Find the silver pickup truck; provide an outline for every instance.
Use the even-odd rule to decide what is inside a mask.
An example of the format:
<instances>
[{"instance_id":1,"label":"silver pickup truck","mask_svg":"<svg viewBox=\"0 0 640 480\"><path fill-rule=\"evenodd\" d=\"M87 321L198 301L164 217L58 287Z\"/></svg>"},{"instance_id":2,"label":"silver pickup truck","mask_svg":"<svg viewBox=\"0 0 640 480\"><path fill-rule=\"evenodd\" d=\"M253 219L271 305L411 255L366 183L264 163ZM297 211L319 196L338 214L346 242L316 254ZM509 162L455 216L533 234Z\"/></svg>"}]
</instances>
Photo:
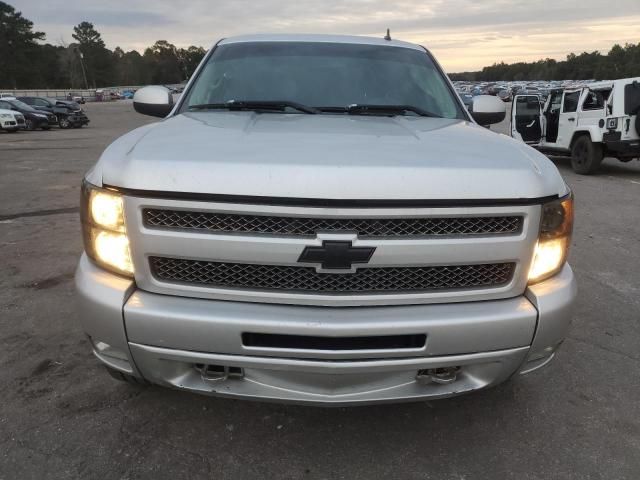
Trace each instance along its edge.
<instances>
[{"instance_id":1,"label":"silver pickup truck","mask_svg":"<svg viewBox=\"0 0 640 480\"><path fill-rule=\"evenodd\" d=\"M145 87L134 95L136 111L165 118L127 133L109 146L83 181L81 214L85 249L76 274L81 319L95 354L117 379L213 395L326 405L358 404L442 398L486 388L547 365L561 344L569 326L577 286L567 260L573 221L573 196L553 164L533 147L481 127L505 119L504 103L495 97L476 97L470 115L434 57L423 47L390 39L306 35L232 37L218 42L207 54L177 103L164 87Z\"/></svg>"}]
</instances>

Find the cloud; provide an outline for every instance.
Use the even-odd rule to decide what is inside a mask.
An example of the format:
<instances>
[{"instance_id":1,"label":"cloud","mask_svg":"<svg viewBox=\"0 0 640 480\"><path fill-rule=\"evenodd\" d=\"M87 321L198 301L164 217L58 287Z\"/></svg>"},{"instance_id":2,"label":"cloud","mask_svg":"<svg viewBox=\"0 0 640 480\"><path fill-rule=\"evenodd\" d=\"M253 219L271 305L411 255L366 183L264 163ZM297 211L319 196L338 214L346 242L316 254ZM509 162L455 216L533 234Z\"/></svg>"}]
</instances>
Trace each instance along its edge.
<instances>
[{"instance_id":1,"label":"cloud","mask_svg":"<svg viewBox=\"0 0 640 480\"><path fill-rule=\"evenodd\" d=\"M547 57L560 58L573 51L606 50L614 43L637 42L637 26L640 22L640 2L636 0L618 0L614 9L604 9L601 0L564 1L550 0L430 0L184 0L61 0L12 0L12 4L34 22L37 29L47 32L48 41L70 37L73 25L85 20L91 21L102 34L108 46L140 50L162 38L181 46L195 44L207 47L220 38L244 33L275 32L338 33L381 36L390 27L394 37L420 43L431 49L449 71L473 69L498 61L530 60Z\"/></svg>"}]
</instances>

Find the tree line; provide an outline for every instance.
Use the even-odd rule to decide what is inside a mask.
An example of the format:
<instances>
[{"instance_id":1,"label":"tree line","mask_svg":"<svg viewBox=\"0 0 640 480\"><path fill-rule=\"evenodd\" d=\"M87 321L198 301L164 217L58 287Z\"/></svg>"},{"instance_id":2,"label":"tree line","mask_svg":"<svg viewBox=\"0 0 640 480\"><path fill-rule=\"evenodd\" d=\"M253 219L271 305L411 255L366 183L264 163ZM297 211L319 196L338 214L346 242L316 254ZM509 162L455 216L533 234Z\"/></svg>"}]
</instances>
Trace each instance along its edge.
<instances>
[{"instance_id":1,"label":"tree line","mask_svg":"<svg viewBox=\"0 0 640 480\"><path fill-rule=\"evenodd\" d=\"M450 74L451 80L482 81L516 81L539 80L586 80L590 79L605 80L634 77L640 77L640 42L637 44L629 43L624 46L615 44L607 54L603 54L598 51L577 54L570 53L564 61L557 61L553 59L546 59L528 63L522 62L512 64L496 63L491 66L485 67L480 71Z\"/></svg>"},{"instance_id":2,"label":"tree line","mask_svg":"<svg viewBox=\"0 0 640 480\"><path fill-rule=\"evenodd\" d=\"M85 21L73 27L73 43L55 45L45 42L45 33L34 30L33 22L25 18L10 5L0 0L0 89L70 89L93 88L117 85L172 84L187 80L206 53L204 48L196 46L179 48L165 40L159 40L141 54L134 50L126 52L120 47L110 50L106 47L101 35L92 23ZM636 44L614 45L606 55L599 52L571 54L563 61L547 59L529 63L521 62L512 64L496 63L479 71L449 74L452 80L485 81L565 80L614 79L640 76L640 43Z\"/></svg>"},{"instance_id":3,"label":"tree line","mask_svg":"<svg viewBox=\"0 0 640 480\"><path fill-rule=\"evenodd\" d=\"M0 0L0 89L73 89L96 88L117 85L174 84L187 80L206 53L205 48L194 46L179 48L165 40L159 40L141 54L134 50L126 52L117 46L113 51L107 48L100 34L92 23L85 21L73 27L73 43L55 45L45 42L45 33L34 30L33 22L25 18L9 4Z\"/></svg>"}]
</instances>

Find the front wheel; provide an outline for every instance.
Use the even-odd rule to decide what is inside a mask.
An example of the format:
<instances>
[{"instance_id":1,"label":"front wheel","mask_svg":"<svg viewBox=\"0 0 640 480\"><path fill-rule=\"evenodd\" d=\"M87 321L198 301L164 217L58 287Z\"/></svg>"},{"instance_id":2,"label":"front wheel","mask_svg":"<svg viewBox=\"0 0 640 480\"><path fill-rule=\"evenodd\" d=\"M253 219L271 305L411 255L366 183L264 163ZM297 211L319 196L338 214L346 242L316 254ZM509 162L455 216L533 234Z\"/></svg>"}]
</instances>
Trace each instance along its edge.
<instances>
[{"instance_id":1,"label":"front wheel","mask_svg":"<svg viewBox=\"0 0 640 480\"><path fill-rule=\"evenodd\" d=\"M594 144L588 135L584 135L576 139L572 146L571 153L571 162L573 170L578 174L589 175L596 173L603 159L603 150L601 144Z\"/></svg>"},{"instance_id":2,"label":"front wheel","mask_svg":"<svg viewBox=\"0 0 640 480\"><path fill-rule=\"evenodd\" d=\"M26 130L33 131L35 127L33 120L27 119L25 121L25 126Z\"/></svg>"},{"instance_id":3,"label":"front wheel","mask_svg":"<svg viewBox=\"0 0 640 480\"><path fill-rule=\"evenodd\" d=\"M71 125L67 117L60 117L58 123L59 127L62 129L67 129L71 127Z\"/></svg>"}]
</instances>

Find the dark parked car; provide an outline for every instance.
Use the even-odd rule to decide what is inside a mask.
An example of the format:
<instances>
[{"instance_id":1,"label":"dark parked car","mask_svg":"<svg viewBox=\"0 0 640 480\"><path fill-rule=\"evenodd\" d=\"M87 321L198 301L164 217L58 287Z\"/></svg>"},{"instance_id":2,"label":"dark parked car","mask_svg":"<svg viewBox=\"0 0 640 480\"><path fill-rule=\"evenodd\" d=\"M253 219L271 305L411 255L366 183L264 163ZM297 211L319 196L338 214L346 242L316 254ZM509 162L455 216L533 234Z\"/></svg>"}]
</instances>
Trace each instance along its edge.
<instances>
[{"instance_id":1,"label":"dark parked car","mask_svg":"<svg viewBox=\"0 0 640 480\"><path fill-rule=\"evenodd\" d=\"M512 100L512 95L510 90L508 89L502 89L497 92L497 96L502 100L505 102L511 102Z\"/></svg>"},{"instance_id":2,"label":"dark parked car","mask_svg":"<svg viewBox=\"0 0 640 480\"><path fill-rule=\"evenodd\" d=\"M57 116L59 128L80 128L85 125L88 125L89 120L85 113L81 108L79 104L73 101L59 100L42 97L18 97L19 100L31 106L35 109L55 114Z\"/></svg>"},{"instance_id":3,"label":"dark parked car","mask_svg":"<svg viewBox=\"0 0 640 480\"><path fill-rule=\"evenodd\" d=\"M5 98L0 99L0 109L7 109L19 112L25 117L25 128L28 130L33 130L41 127L44 130L49 130L52 125L57 125L57 118L55 114L43 111L37 110L29 105L14 98Z\"/></svg>"}]
</instances>

